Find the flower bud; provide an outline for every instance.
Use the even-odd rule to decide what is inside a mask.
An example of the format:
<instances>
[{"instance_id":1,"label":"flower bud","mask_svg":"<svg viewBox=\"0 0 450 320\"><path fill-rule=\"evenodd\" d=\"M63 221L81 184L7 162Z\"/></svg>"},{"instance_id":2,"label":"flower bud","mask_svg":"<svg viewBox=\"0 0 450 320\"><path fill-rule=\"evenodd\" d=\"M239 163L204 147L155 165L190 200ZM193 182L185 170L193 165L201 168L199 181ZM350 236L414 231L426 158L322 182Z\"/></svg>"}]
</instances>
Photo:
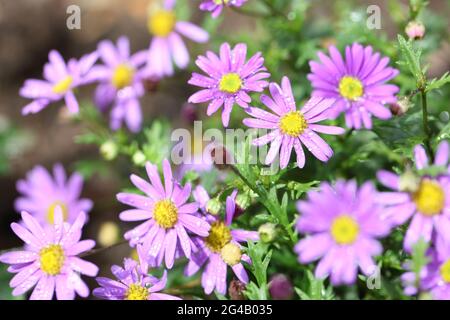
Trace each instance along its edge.
<instances>
[{"instance_id":1,"label":"flower bud","mask_svg":"<svg viewBox=\"0 0 450 320\"><path fill-rule=\"evenodd\" d=\"M405 32L409 38L409 39L414 40L421 39L424 37L425 33L425 27L422 22L418 21L410 21L405 28Z\"/></svg>"},{"instance_id":2,"label":"flower bud","mask_svg":"<svg viewBox=\"0 0 450 320\"><path fill-rule=\"evenodd\" d=\"M117 144L113 141L111 140L109 140L105 142L100 146L100 152L104 159L110 161L114 160L117 157L118 153L118 148Z\"/></svg>"},{"instance_id":3,"label":"flower bud","mask_svg":"<svg viewBox=\"0 0 450 320\"><path fill-rule=\"evenodd\" d=\"M278 234L278 228L276 224L272 223L264 223L259 227L258 231L261 242L262 241L265 243L269 243L273 241L277 238Z\"/></svg>"},{"instance_id":4,"label":"flower bud","mask_svg":"<svg viewBox=\"0 0 450 320\"><path fill-rule=\"evenodd\" d=\"M238 194L235 201L237 205L240 209L245 210L250 206L251 202L251 198L248 193L242 193Z\"/></svg>"},{"instance_id":5,"label":"flower bud","mask_svg":"<svg viewBox=\"0 0 450 320\"><path fill-rule=\"evenodd\" d=\"M190 103L184 103L181 109L181 113L182 117L185 121L190 123L195 121L198 120L197 108L194 104Z\"/></svg>"},{"instance_id":6,"label":"flower bud","mask_svg":"<svg viewBox=\"0 0 450 320\"><path fill-rule=\"evenodd\" d=\"M222 207L222 205L218 198L213 198L209 200L208 201L206 205L206 211L214 215L217 215L220 211Z\"/></svg>"},{"instance_id":7,"label":"flower bud","mask_svg":"<svg viewBox=\"0 0 450 320\"><path fill-rule=\"evenodd\" d=\"M146 161L146 157L144 153L142 151L138 150L133 154L132 159L133 163L138 166L142 166L144 165Z\"/></svg>"},{"instance_id":8,"label":"flower bud","mask_svg":"<svg viewBox=\"0 0 450 320\"><path fill-rule=\"evenodd\" d=\"M390 108L391 112L395 115L400 116L406 113L412 106L411 101L406 97L401 97L403 98L399 98L397 102L395 103L390 104Z\"/></svg>"},{"instance_id":9,"label":"flower bud","mask_svg":"<svg viewBox=\"0 0 450 320\"><path fill-rule=\"evenodd\" d=\"M400 176L399 183L399 187L400 191L413 193L417 191L419 189L420 183L420 177L419 177L413 172L409 169L405 172L405 173Z\"/></svg>"},{"instance_id":10,"label":"flower bud","mask_svg":"<svg viewBox=\"0 0 450 320\"><path fill-rule=\"evenodd\" d=\"M120 236L120 231L118 226L116 223L112 222L104 222L100 227L99 232L97 238L99 244L104 247L110 246L115 244L120 239L119 234Z\"/></svg>"},{"instance_id":11,"label":"flower bud","mask_svg":"<svg viewBox=\"0 0 450 320\"><path fill-rule=\"evenodd\" d=\"M269 284L269 290L270 294L274 300L288 300L292 298L294 292L293 287L289 279L283 274L275 274L275 275L271 277Z\"/></svg>"}]
</instances>

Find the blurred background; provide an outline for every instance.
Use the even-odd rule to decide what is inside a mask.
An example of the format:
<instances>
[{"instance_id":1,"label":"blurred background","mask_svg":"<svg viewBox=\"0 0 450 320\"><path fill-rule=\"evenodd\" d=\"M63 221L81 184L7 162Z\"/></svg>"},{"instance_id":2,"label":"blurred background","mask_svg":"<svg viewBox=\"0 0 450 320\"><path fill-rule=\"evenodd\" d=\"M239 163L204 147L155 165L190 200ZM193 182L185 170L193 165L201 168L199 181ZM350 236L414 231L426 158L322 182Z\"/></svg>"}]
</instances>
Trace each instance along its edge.
<instances>
[{"instance_id":1,"label":"blurred background","mask_svg":"<svg viewBox=\"0 0 450 320\"><path fill-rule=\"evenodd\" d=\"M28 102L17 93L26 78L41 78L42 68L51 49L58 49L66 59L94 51L99 41L105 39L115 40L121 35L127 35L131 42L132 52L147 48L151 39L146 26L146 8L153 0L0 0L0 249L6 249L21 245L18 238L14 236L9 226L11 222L18 220L13 204L18 195L15 181L25 177L26 173L39 163L49 169L57 162L61 162L69 173L78 170L87 178L82 196L94 200L94 207L90 214L90 221L85 230L85 238L97 239L104 223L110 221L118 228L118 237L130 228L130 224L119 224L118 215L122 207L115 199L115 194L128 185L127 176L135 169L126 162L120 160L104 166L97 145L76 143L76 137L84 133L86 129L85 123L70 120L64 108L55 103L36 115L21 116L21 108ZM310 89L305 81L308 68L307 60L314 57L316 51L336 42L335 34L348 35L352 40L351 30L356 30L366 15L366 7L375 3L381 7L382 30L371 31L374 38L382 34L386 39L393 40L403 27L402 22L407 14L407 1L311 1L295 0L290 22L264 21L229 9L218 19L213 21L207 13L197 10L200 0L177 1L183 6L183 15L210 31L212 39L206 44L195 44L187 40L192 59L209 48L217 52L220 43L225 40L232 42L243 41L248 43L252 52L263 51L274 80L279 81L284 73L295 73L299 84L307 89L300 89L302 99ZM204 116L203 107L186 110L185 101L196 89L186 84L194 65L191 58L191 70L178 71L174 76L148 86L148 91L141 103L147 125L155 118L166 119L172 128L190 127L192 119ZM439 76L450 69L449 23L450 1L442 0L431 0L428 9L432 14L425 23L428 28L436 28L439 39L430 39L428 60L430 64L429 73L431 77ZM105 252L93 255L91 259L101 266L101 274L108 274L110 264L121 263L123 257L131 255L131 249L125 244ZM66 29L67 7L74 4L81 8L81 30L70 30ZM6 284L8 275L0 274L0 298L6 298L10 290ZM91 99L94 87L87 87L80 92L79 101L87 101ZM315 26L296 30L298 14L302 18L300 26ZM215 117L211 126L218 124ZM259 0L249 0L249 5Z\"/></svg>"}]
</instances>

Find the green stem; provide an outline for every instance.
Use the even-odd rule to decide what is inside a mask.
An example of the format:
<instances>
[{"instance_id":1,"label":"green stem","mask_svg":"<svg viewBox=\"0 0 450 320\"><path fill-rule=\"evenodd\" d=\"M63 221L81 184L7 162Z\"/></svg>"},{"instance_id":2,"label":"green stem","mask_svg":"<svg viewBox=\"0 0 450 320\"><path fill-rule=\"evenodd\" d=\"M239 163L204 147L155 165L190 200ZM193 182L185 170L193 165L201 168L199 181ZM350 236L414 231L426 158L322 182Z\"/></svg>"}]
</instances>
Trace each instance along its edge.
<instances>
[{"instance_id":1,"label":"green stem","mask_svg":"<svg viewBox=\"0 0 450 320\"><path fill-rule=\"evenodd\" d=\"M231 9L236 12L240 14L255 18L267 18L271 16L270 14L254 11L246 9L238 8L239 7L230 6Z\"/></svg>"},{"instance_id":2,"label":"green stem","mask_svg":"<svg viewBox=\"0 0 450 320\"><path fill-rule=\"evenodd\" d=\"M433 160L433 154L431 146L431 131L429 127L428 116L427 102L427 98L425 90L421 90L422 113L423 123L423 128L425 135L424 143L427 151L431 160Z\"/></svg>"},{"instance_id":3,"label":"green stem","mask_svg":"<svg viewBox=\"0 0 450 320\"><path fill-rule=\"evenodd\" d=\"M92 255L100 253L108 250L126 243L128 243L128 240L123 240L121 241L109 246L95 249L90 250L79 255L79 257L83 257Z\"/></svg>"}]
</instances>

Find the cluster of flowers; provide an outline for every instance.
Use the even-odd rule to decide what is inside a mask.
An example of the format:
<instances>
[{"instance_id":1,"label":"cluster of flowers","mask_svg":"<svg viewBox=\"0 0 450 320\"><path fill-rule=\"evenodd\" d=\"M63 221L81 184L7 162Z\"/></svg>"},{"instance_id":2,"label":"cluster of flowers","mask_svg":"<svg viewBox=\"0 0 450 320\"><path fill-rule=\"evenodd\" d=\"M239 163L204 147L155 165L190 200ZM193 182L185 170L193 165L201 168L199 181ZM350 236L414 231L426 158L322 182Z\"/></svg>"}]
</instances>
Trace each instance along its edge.
<instances>
[{"instance_id":1,"label":"cluster of flowers","mask_svg":"<svg viewBox=\"0 0 450 320\"><path fill-rule=\"evenodd\" d=\"M297 108L290 81L286 76L282 78L281 85L267 80L270 76L265 67L263 56L259 52L247 60L247 45L239 44L232 49L228 43L223 43L218 55L210 51L196 60L196 64L206 75L194 73L188 83L203 88L188 99L192 103L209 102L206 113L209 117L223 106L222 123L228 127L234 104L241 106L249 116L242 123L251 128L269 129L269 133L254 140L253 145L260 146L271 143L265 164L270 164L279 155L281 168L287 167L294 147L297 167L305 167L304 145L319 161L327 162L334 155L331 147L317 134L344 134L344 128L317 124L344 114L347 128L372 128L372 118L389 119L392 112L384 105L396 102L397 86L386 83L399 73L389 65L389 59L357 43L347 46L343 55L333 45L329 49L329 56L319 52L319 61L310 61L311 72L308 76L313 88L312 96L301 108ZM350 284L356 281L358 269L370 276L375 266L373 257L382 253L382 247L376 239L387 235L396 227L405 223L412 217L404 242L404 248L408 253L421 238L430 244L429 254L430 262L418 280L410 271L403 276L407 294L414 294L417 287L410 284L419 282L423 290L430 290L436 298L450 298L450 186L449 145L442 141L437 150L434 162L431 166L422 146L415 147L416 169L400 176L384 171L379 172L379 182L395 192L378 192L370 181L358 188L356 182L339 180L334 186L323 182L318 191L308 192L308 199L298 203L299 218L296 227L297 231L307 235L294 247L301 263L310 263L321 258L316 269L316 276L322 278L330 276L332 284ZM183 185L173 176L169 161L162 162L163 182L156 166L148 162L145 166L149 181L132 174L130 180L144 195L120 193L116 197L121 203L134 207L119 214L122 221L144 221L124 236L138 252L139 261L125 259L123 267L113 266L112 271L119 281L97 277L100 288L93 290L94 295L108 299L172 299L177 298L158 292L165 288L167 277L166 271L161 279L148 275L148 267L163 267L172 269L176 260L185 257L189 259L184 272L189 277L204 267L201 283L207 295L215 290L224 295L227 287L227 266L231 267L238 279L246 284L249 280L243 263L252 263L239 243L258 240L258 233L232 228L232 221L239 209L235 203L236 191L227 197L224 220L207 211L209 196L202 186L197 186L192 193L190 184ZM177 20L173 10L176 1L166 0L163 5L151 8L148 23L149 30L153 36L149 49L131 55L129 41L123 36L115 45L109 41L102 41L95 52L66 63L58 52L52 51L44 68L44 80L27 80L20 92L22 96L34 100L23 109L24 114L38 112L51 103L63 99L71 112L79 112L73 89L92 82L98 83L94 101L102 111L111 107L111 129L118 129L124 121L132 132L141 130L142 118L139 99L144 93L143 80L154 77L158 79L174 73L172 59L178 67L185 68L189 62L189 55L179 33L198 42L208 41L208 34L193 24ZM0 256L0 261L10 265L9 272L16 273L10 284L16 296L35 287L31 299L51 299L55 291L57 299L73 299L76 293L85 298L90 291L78 275L97 276L98 267L79 258L96 245L92 240L79 240L92 203L86 199L79 199L83 181L77 173L67 180L63 168L59 165L54 168L54 179L41 166L33 169L26 180L18 181L17 188L24 196L17 200L16 207L22 214L22 223L12 223L12 229L25 243L24 251L8 252ZM199 7L217 16L225 6L241 6L245 0L206 0ZM259 101L271 111L250 106L252 93L262 93L268 87L271 96L261 94ZM429 166L440 169L430 174ZM100 56L103 65L95 64ZM191 193L195 201L188 203Z\"/></svg>"}]
</instances>

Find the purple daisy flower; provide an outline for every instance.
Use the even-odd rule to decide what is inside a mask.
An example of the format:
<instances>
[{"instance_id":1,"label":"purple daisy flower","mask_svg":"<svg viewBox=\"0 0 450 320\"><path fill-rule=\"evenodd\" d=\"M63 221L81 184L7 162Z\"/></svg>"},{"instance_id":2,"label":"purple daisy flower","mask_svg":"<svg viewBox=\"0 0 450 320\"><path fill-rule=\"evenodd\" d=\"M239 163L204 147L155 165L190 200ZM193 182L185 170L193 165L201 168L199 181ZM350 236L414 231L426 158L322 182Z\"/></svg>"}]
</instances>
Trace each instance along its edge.
<instances>
[{"instance_id":1,"label":"purple daisy flower","mask_svg":"<svg viewBox=\"0 0 450 320\"><path fill-rule=\"evenodd\" d=\"M334 285L355 283L358 266L365 275L371 275L375 270L376 265L371 256L382 254L382 245L375 239L389 234L390 228L381 217L382 208L373 200L377 193L372 183L366 183L358 189L356 182L339 180L333 188L329 183L322 183L319 191L308 192L308 201L299 201L296 206L301 214L297 222L296 228L299 232L308 234L307 238L302 239L295 247L299 262L305 264L320 259L315 272L316 278L324 278L331 274L331 281Z\"/></svg>"},{"instance_id":2,"label":"purple daisy flower","mask_svg":"<svg viewBox=\"0 0 450 320\"><path fill-rule=\"evenodd\" d=\"M112 266L111 271L118 281L103 277L97 277L96 280L101 287L93 290L93 295L102 299L115 300L181 300L180 298L159 292L165 288L167 280L167 273L165 270L161 280L148 274L148 265L145 260L139 256L140 262L127 258L124 259L124 268L116 265ZM142 247L138 245L138 253Z\"/></svg>"},{"instance_id":3,"label":"purple daisy flower","mask_svg":"<svg viewBox=\"0 0 450 320\"><path fill-rule=\"evenodd\" d=\"M425 290L430 292L433 299L442 300L450 300L450 243L441 237L438 237L435 243L436 246L434 251L431 255L431 260L426 269L426 276L422 279L421 287Z\"/></svg>"},{"instance_id":4,"label":"purple daisy flower","mask_svg":"<svg viewBox=\"0 0 450 320\"><path fill-rule=\"evenodd\" d=\"M228 196L226 202L226 216L225 221L221 221L218 217L208 214L205 219L211 223L211 229L208 237L204 238L195 238L194 241L199 250L193 254L185 270L185 276L192 276L207 262L201 281L203 287L206 294L211 294L215 288L222 295L226 294L227 286L227 265L231 267L238 279L244 283L248 283L249 279L246 271L241 261L251 264L251 260L247 255L242 253L240 242L255 241L259 240L259 236L257 232L237 229L232 230L230 228L236 209L235 198L238 191L234 191L231 196Z\"/></svg>"},{"instance_id":5,"label":"purple daisy flower","mask_svg":"<svg viewBox=\"0 0 450 320\"><path fill-rule=\"evenodd\" d=\"M17 181L17 190L23 195L15 200L15 208L18 212L25 211L31 213L42 225L53 224L56 207L60 207L62 211L64 220L72 224L78 216L80 212L89 212L93 205L92 201L88 199L80 198L83 185L83 179L81 175L77 173L73 173L68 179L65 170L61 164L56 164L53 169L53 177L43 166L37 166L27 173L26 179Z\"/></svg>"},{"instance_id":6,"label":"purple daisy flower","mask_svg":"<svg viewBox=\"0 0 450 320\"><path fill-rule=\"evenodd\" d=\"M322 97L338 99L331 113L332 117L337 117L341 112L345 112L346 125L350 128L359 129L363 126L369 130L372 126L372 116L382 119L387 119L391 117L391 111L383 105L390 103L395 103L397 100L395 96L399 89L397 86L385 83L396 77L399 71L388 66L389 58L380 56L378 52L374 53L371 46L364 47L357 43L345 48L345 61L338 50L333 46L329 46L330 58L321 52L317 53L321 62L310 61L311 72L308 77L312 84L313 90L312 95Z\"/></svg>"},{"instance_id":7,"label":"purple daisy flower","mask_svg":"<svg viewBox=\"0 0 450 320\"><path fill-rule=\"evenodd\" d=\"M377 177L381 184L390 189L395 190L392 192L384 192L379 194L378 201L387 207L383 216L395 226L404 224L411 218L411 222L405 236L404 242L404 246L406 250L410 251L413 245L422 237L425 242L430 242L434 230L443 237L450 240L450 180L448 174L435 177L426 176L418 177L411 173L400 176L390 172L382 170L378 172ZM448 142L444 141L438 147L435 158L434 165L439 166L447 166L449 157L449 147ZM422 146L418 145L414 148L416 166L418 170L422 170L428 166L428 159L425 150Z\"/></svg>"},{"instance_id":8,"label":"purple daisy flower","mask_svg":"<svg viewBox=\"0 0 450 320\"><path fill-rule=\"evenodd\" d=\"M26 80L20 91L20 95L25 98L33 99L34 100L22 109L22 114L25 115L32 113L38 113L51 103L64 99L66 105L71 113L78 113L79 106L73 91L76 87L86 84L94 80L89 76L89 71L97 60L98 56L96 52L84 56L79 60L71 59L66 63L58 51L52 50L49 54L49 63L45 64L43 75L45 80L33 79Z\"/></svg>"},{"instance_id":9,"label":"purple daisy flower","mask_svg":"<svg viewBox=\"0 0 450 320\"><path fill-rule=\"evenodd\" d=\"M259 52L246 61L247 51L247 46L242 43L238 44L231 50L229 43L222 43L219 58L215 53L208 51L205 56L199 56L196 61L197 66L209 76L205 76L197 73L193 73L191 78L188 82L189 84L204 88L191 96L188 102L195 103L200 103L211 101L207 109L207 115L211 116L223 105L222 121L224 126L228 126L232 108L235 103L246 109L252 100L248 93L253 92L262 92L269 82L263 80L271 76L264 66L264 59Z\"/></svg>"},{"instance_id":10,"label":"purple daisy flower","mask_svg":"<svg viewBox=\"0 0 450 320\"><path fill-rule=\"evenodd\" d=\"M247 0L203 0L203 1L200 5L200 10L211 12L213 18L217 18L221 13L224 7L227 6L241 7Z\"/></svg>"},{"instance_id":11,"label":"purple daisy flower","mask_svg":"<svg viewBox=\"0 0 450 320\"><path fill-rule=\"evenodd\" d=\"M93 72L100 83L96 90L95 97L95 101L98 107L103 110L112 105L111 118L110 126L114 130L119 129L124 121L131 132L139 132L142 122L142 113L139 98L144 95L145 90L142 81L145 75L142 66L146 63L148 51L140 51L130 56L130 44L128 38L120 36L115 47L112 41L101 41L97 50L104 64L101 66L95 66Z\"/></svg>"},{"instance_id":12,"label":"purple daisy flower","mask_svg":"<svg viewBox=\"0 0 450 320\"><path fill-rule=\"evenodd\" d=\"M331 106L335 103L335 99L328 99L316 97L311 99L299 110L297 110L289 79L283 76L281 87L275 83L270 83L269 88L272 98L265 95L261 95L261 102L269 108L273 113L270 113L259 108L249 107L245 111L254 118L245 118L242 123L251 128L268 129L273 131L259 138L253 140L253 144L257 146L265 145L271 142L271 146L265 160L266 164L272 163L280 151L280 167L284 168L288 165L293 147L297 155L297 163L298 167L303 168L305 164L305 155L302 146L303 143L313 155L320 160L325 162L329 160L333 154L332 148L315 132L335 135L344 133L344 129L337 127L320 125L316 123L328 118L327 114Z\"/></svg>"},{"instance_id":13,"label":"purple daisy flower","mask_svg":"<svg viewBox=\"0 0 450 320\"><path fill-rule=\"evenodd\" d=\"M172 59L179 68L183 69L187 67L190 59L188 51L180 35L180 34L196 42L201 43L208 41L209 36L206 31L190 22L182 21L178 21L174 9L176 0L164 0L162 5L157 3L150 7L147 26L150 33L153 37L150 44L148 58L148 66L156 76L160 77L173 75L173 71Z\"/></svg>"},{"instance_id":14,"label":"purple daisy flower","mask_svg":"<svg viewBox=\"0 0 450 320\"><path fill-rule=\"evenodd\" d=\"M55 224L50 228L44 229L35 218L26 212L22 212L23 226L16 223L11 224L12 231L27 244L23 251L14 251L5 253L0 256L0 262L10 265L8 271L16 274L10 282L10 286L14 289L12 293L15 297L24 293L35 287L29 299L34 300L51 300L55 291L57 300L73 300L76 293L82 297L88 297L89 289L79 275L80 273L92 277L96 276L98 272L97 266L87 261L80 259L78 255L91 249L95 246L95 240L81 240L82 228L86 221L86 215L82 211L72 224L64 222L62 210L58 207L55 211Z\"/></svg>"},{"instance_id":15,"label":"purple daisy flower","mask_svg":"<svg viewBox=\"0 0 450 320\"><path fill-rule=\"evenodd\" d=\"M210 225L202 219L196 216L198 209L198 203L186 203L191 193L191 185L187 184L183 187L174 180L168 160L163 160L164 187L162 183L156 166L148 162L146 168L150 183L135 175L131 175L131 181L137 188L144 192L146 196L127 193L118 193L117 198L120 202L137 208L124 211L120 214L120 219L124 221L135 221L146 220L145 222L125 234L125 238L130 241L132 246L142 242L144 251L151 263L158 266L162 264L163 258L167 268L172 269L176 255L184 254L189 259L191 255L192 244L186 229L195 235L208 236Z\"/></svg>"}]
</instances>

